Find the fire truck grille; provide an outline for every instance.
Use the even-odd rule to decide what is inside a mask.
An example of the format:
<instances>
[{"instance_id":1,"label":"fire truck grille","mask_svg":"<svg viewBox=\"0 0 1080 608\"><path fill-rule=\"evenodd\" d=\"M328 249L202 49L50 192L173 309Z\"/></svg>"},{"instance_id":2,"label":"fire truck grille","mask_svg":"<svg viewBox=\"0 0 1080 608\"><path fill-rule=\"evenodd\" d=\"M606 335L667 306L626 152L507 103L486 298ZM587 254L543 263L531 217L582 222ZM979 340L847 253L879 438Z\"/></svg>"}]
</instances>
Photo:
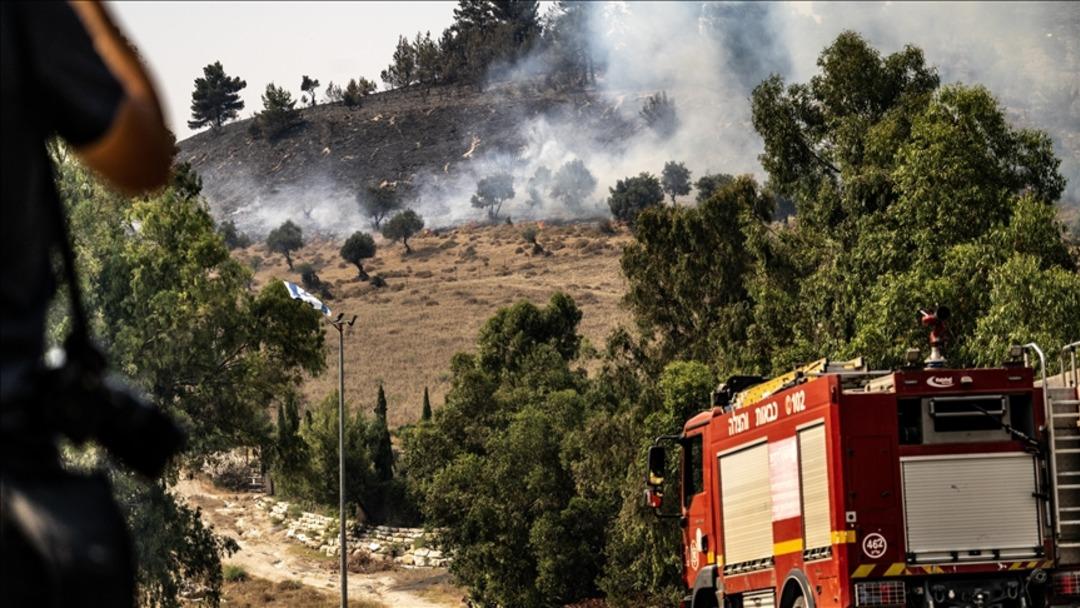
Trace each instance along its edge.
<instances>
[{"instance_id":1,"label":"fire truck grille","mask_svg":"<svg viewBox=\"0 0 1080 608\"><path fill-rule=\"evenodd\" d=\"M1041 542L1034 456L1023 453L1004 453L949 456L915 457L902 460L907 552L918 562L949 561L985 561L991 559L1037 556Z\"/></svg>"}]
</instances>

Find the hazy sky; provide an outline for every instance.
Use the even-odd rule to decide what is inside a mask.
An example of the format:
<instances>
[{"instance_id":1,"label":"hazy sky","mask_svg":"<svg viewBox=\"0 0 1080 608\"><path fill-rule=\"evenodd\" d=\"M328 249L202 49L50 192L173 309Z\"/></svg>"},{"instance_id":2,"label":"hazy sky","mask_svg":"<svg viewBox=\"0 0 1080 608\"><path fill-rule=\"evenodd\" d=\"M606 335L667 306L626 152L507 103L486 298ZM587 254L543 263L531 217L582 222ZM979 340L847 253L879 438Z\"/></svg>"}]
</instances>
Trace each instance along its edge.
<instances>
[{"instance_id":1,"label":"hazy sky","mask_svg":"<svg viewBox=\"0 0 1080 608\"><path fill-rule=\"evenodd\" d=\"M268 81L286 87L298 98L301 77L304 73L320 80L320 96L330 80L343 86L348 79L363 76L379 82L378 73L389 64L398 35L430 30L435 38L452 22L453 2L136 2L109 2L115 17L152 67L171 128L181 140L192 134L186 123L189 118L193 82L205 65L220 59L228 75L241 77L249 85L241 92L247 107L240 114L246 118L261 108L260 97Z\"/></svg>"}]
</instances>

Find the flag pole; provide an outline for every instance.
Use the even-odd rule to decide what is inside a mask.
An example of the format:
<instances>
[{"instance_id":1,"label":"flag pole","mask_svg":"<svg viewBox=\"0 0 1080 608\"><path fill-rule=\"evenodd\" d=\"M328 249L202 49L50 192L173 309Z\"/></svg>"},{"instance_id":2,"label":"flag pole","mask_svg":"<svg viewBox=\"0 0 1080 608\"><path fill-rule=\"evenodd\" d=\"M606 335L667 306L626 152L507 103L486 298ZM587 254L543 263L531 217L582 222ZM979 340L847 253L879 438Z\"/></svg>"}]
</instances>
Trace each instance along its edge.
<instances>
[{"instance_id":1,"label":"flag pole","mask_svg":"<svg viewBox=\"0 0 1080 608\"><path fill-rule=\"evenodd\" d=\"M318 299L295 284L288 281L282 281L291 298L305 302L325 315L328 321L339 333L339 398L338 417L339 463L339 530L340 588L341 608L347 608L347 568L348 550L346 536L345 481L345 454L344 431L345 424L344 375L344 354L343 337L345 325L352 327L357 319L355 314L346 324L343 313L339 313L336 319L330 320L331 310Z\"/></svg>"},{"instance_id":2,"label":"flag pole","mask_svg":"<svg viewBox=\"0 0 1080 608\"><path fill-rule=\"evenodd\" d=\"M345 451L344 434L345 420L344 377L344 355L343 338L344 328L346 324L351 327L357 319L355 315L346 323L342 312L335 320L329 321L339 334L339 409L338 413L339 469L339 541L341 608L347 608L347 569L348 551L346 533L345 489Z\"/></svg>"}]
</instances>

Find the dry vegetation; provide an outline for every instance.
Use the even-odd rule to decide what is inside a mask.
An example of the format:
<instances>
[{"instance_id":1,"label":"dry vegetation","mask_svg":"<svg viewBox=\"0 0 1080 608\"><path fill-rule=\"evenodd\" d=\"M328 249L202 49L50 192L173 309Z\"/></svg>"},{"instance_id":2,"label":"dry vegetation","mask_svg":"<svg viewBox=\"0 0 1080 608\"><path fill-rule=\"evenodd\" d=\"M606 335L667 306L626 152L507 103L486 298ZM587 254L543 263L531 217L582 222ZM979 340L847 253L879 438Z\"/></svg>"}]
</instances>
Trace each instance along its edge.
<instances>
[{"instance_id":1,"label":"dry vegetation","mask_svg":"<svg viewBox=\"0 0 1080 608\"><path fill-rule=\"evenodd\" d=\"M287 580L275 583L267 580L248 576L243 579L226 582L223 589L222 605L241 608L335 608L341 604L337 594L325 593L304 585L297 581ZM348 603L350 608L385 608L384 604L369 600L350 599Z\"/></svg>"},{"instance_id":2,"label":"dry vegetation","mask_svg":"<svg viewBox=\"0 0 1080 608\"><path fill-rule=\"evenodd\" d=\"M359 315L358 323L346 337L346 394L353 406L372 410L379 382L386 386L390 424L395 427L419 419L424 386L429 386L433 408L439 408L449 387L449 361L455 352L472 350L480 327L499 308L524 299L542 306L559 289L571 295L583 310L582 333L595 347L601 347L610 331L630 318L620 304L626 286L618 265L622 247L631 238L624 228L611 235L602 233L594 223L564 225L540 225L538 241L547 253L535 254L520 234L524 224L476 227L464 226L421 234L409 241L415 252L405 255L400 244L391 244L377 236L379 254L364 265L369 274L383 276L388 286L379 289L357 279L356 268L340 260L338 241L313 242L293 256L297 264L312 263L322 281L329 284L335 299L326 302L335 312ZM281 255L268 253L263 245L254 245L236 255L256 267L256 289L274 279L300 280L297 273L289 271ZM303 389L309 402L326 397L337 385L337 331L327 328L327 372L308 381Z\"/></svg>"}]
</instances>

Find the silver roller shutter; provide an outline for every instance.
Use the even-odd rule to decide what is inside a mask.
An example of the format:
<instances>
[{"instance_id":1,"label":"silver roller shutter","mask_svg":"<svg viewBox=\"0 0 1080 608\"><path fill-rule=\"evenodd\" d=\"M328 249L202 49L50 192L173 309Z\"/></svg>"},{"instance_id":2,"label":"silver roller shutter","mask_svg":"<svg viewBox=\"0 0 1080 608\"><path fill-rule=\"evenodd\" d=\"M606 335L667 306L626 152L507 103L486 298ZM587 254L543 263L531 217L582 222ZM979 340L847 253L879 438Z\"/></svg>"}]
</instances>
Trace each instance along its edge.
<instances>
[{"instance_id":1,"label":"silver roller shutter","mask_svg":"<svg viewBox=\"0 0 1080 608\"><path fill-rule=\"evenodd\" d=\"M813 427L799 431L800 474L802 486L803 508L804 546L806 550L831 546L831 533L830 510L825 431L824 424Z\"/></svg>"},{"instance_id":2,"label":"silver roller shutter","mask_svg":"<svg viewBox=\"0 0 1080 608\"><path fill-rule=\"evenodd\" d=\"M953 551L960 552L961 559L978 559L978 555L966 556L963 552L1000 550L1003 556L1031 555L1040 543L1039 517L1034 457L1028 454L986 454L958 457L931 457L906 459L902 461L905 512L908 551L924 558Z\"/></svg>"},{"instance_id":3,"label":"silver roller shutter","mask_svg":"<svg viewBox=\"0 0 1080 608\"><path fill-rule=\"evenodd\" d=\"M773 544L769 474L769 452L767 443L761 443L752 447L721 456L720 460L723 518L724 559L727 564L734 564L772 557Z\"/></svg>"}]
</instances>

